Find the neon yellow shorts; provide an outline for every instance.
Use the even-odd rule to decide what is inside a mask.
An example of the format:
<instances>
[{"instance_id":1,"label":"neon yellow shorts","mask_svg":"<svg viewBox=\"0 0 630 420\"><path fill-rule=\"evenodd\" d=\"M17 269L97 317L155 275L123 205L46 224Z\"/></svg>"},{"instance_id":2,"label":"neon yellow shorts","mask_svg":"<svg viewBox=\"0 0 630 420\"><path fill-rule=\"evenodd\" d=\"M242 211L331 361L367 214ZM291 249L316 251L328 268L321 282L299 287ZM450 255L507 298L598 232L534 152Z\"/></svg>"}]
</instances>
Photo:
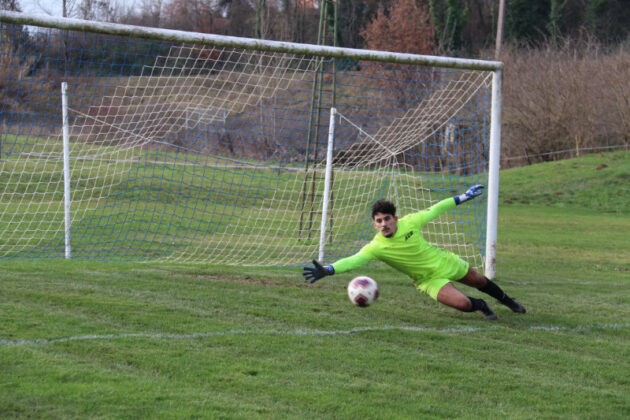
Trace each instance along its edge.
<instances>
[{"instance_id":1,"label":"neon yellow shorts","mask_svg":"<svg viewBox=\"0 0 630 420\"><path fill-rule=\"evenodd\" d=\"M448 283L452 281L456 281L461 279L467 274L469 267L469 263L458 257L456 257L449 266L449 269L437 275L423 281L417 283L417 289L427 294L435 300L437 300L437 296L441 288Z\"/></svg>"}]
</instances>

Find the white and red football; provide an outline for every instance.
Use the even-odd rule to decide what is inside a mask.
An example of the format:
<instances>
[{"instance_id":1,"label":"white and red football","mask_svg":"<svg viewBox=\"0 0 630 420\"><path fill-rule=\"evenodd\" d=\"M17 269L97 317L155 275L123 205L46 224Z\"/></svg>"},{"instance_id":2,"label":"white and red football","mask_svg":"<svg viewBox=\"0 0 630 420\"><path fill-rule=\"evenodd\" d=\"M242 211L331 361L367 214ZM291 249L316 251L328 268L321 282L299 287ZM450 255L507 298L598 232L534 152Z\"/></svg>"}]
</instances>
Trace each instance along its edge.
<instances>
[{"instance_id":1,"label":"white and red football","mask_svg":"<svg viewBox=\"0 0 630 420\"><path fill-rule=\"evenodd\" d=\"M348 284L348 288L347 290L350 301L354 304L361 307L366 307L371 305L379 298L379 291L378 284L372 278L365 276L360 276L355 278Z\"/></svg>"}]
</instances>

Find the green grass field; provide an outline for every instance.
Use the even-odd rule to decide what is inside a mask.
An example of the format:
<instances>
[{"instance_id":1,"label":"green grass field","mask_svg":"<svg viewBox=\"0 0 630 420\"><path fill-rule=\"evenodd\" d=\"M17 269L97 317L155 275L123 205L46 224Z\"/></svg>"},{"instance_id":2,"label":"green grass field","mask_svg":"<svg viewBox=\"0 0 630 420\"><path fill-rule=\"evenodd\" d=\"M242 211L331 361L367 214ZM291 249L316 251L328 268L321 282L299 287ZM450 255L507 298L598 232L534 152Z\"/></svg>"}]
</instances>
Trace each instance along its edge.
<instances>
[{"instance_id":1,"label":"green grass field","mask_svg":"<svg viewBox=\"0 0 630 420\"><path fill-rule=\"evenodd\" d=\"M198 265L71 262L3 262L0 269L0 418L75 418L344 419L509 418L522 419L630 419L630 219L630 152L617 152L511 170L502 172L497 283L526 306L529 313L520 316L490 300L500 319L486 322L479 313L461 313L439 305L415 290L409 280L384 267L327 278L314 285L304 284L298 269L241 268ZM363 309L352 306L346 298L345 285L356 274L367 274L379 281L382 296L374 306ZM481 298L480 293L461 285L466 293Z\"/></svg>"}]
</instances>

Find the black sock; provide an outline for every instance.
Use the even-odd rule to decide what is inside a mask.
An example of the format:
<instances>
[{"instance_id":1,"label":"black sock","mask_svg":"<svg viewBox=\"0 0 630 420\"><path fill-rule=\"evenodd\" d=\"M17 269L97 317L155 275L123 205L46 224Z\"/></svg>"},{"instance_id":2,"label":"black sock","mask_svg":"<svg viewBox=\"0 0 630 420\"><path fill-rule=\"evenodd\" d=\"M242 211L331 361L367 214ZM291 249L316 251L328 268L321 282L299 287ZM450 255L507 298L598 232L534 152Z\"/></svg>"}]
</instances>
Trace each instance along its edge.
<instances>
[{"instance_id":1,"label":"black sock","mask_svg":"<svg viewBox=\"0 0 630 420\"><path fill-rule=\"evenodd\" d=\"M487 278L487 284L484 286L478 289L482 292L487 294L493 297L499 301L502 302L509 298L505 292L495 283Z\"/></svg>"},{"instance_id":2,"label":"black sock","mask_svg":"<svg viewBox=\"0 0 630 420\"><path fill-rule=\"evenodd\" d=\"M465 311L466 312L473 312L477 311L481 309L485 306L485 302L481 299L474 298L469 296L467 296L469 299L471 303L471 307L470 309Z\"/></svg>"}]
</instances>

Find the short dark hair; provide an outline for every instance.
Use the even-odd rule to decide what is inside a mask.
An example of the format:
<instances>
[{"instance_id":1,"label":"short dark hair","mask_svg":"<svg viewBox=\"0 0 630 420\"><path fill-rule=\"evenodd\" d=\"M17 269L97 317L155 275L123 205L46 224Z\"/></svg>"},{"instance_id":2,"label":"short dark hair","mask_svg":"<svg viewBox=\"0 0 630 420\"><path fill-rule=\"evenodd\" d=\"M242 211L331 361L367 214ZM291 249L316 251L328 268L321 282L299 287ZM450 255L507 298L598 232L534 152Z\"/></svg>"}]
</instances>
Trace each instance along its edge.
<instances>
[{"instance_id":1,"label":"short dark hair","mask_svg":"<svg viewBox=\"0 0 630 420\"><path fill-rule=\"evenodd\" d=\"M382 199L375 202L372 207L372 219L375 215L377 213L389 214L395 217L396 215L396 207L392 202L387 200Z\"/></svg>"}]
</instances>

